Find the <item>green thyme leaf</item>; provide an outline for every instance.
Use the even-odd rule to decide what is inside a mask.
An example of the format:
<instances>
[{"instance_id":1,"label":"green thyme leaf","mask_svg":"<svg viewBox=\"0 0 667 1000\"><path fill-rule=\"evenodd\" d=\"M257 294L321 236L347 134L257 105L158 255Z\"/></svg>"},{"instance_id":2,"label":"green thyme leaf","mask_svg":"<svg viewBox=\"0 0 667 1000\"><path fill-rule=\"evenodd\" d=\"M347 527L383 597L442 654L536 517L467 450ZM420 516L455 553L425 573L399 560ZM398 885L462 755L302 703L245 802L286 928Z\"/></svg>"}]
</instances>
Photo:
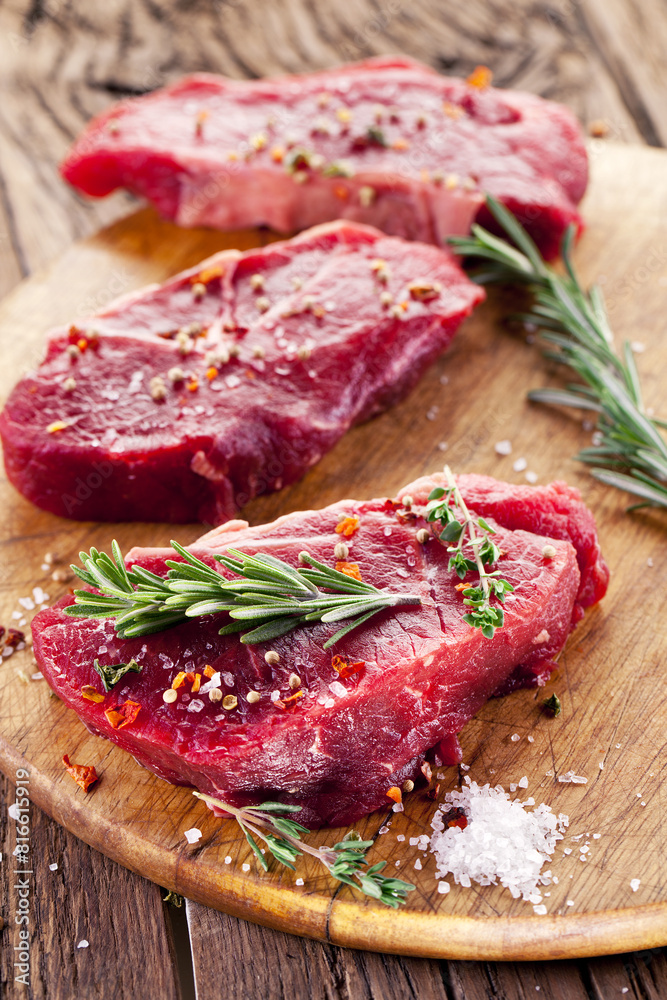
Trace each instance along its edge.
<instances>
[{"instance_id":1,"label":"green thyme leaf","mask_svg":"<svg viewBox=\"0 0 667 1000\"><path fill-rule=\"evenodd\" d=\"M268 871L268 862L258 845L259 839L264 842L275 859L283 865L295 871L295 862L305 853L319 860L335 879L393 908L405 903L407 895L415 886L403 880L383 877L381 873L386 861L376 862L373 866L367 867L366 852L373 847L373 841L363 841L356 831L349 831L342 841L331 847L312 847L300 838L299 832L309 833L306 828L291 820L286 820L275 814L300 811L301 807L266 801L260 805L239 808L206 794L194 791L196 797L233 815L243 831L250 846L264 869Z\"/></svg>"},{"instance_id":2,"label":"green thyme leaf","mask_svg":"<svg viewBox=\"0 0 667 1000\"><path fill-rule=\"evenodd\" d=\"M544 700L542 703L545 712L553 717L556 717L561 714L561 708L562 708L560 700L556 694L552 693L550 697Z\"/></svg>"},{"instance_id":3,"label":"green thyme leaf","mask_svg":"<svg viewBox=\"0 0 667 1000\"><path fill-rule=\"evenodd\" d=\"M94 663L95 669L102 679L104 690L108 692L129 672L140 673L143 668L133 659L126 663L107 665L100 664L99 660L95 658Z\"/></svg>"}]
</instances>

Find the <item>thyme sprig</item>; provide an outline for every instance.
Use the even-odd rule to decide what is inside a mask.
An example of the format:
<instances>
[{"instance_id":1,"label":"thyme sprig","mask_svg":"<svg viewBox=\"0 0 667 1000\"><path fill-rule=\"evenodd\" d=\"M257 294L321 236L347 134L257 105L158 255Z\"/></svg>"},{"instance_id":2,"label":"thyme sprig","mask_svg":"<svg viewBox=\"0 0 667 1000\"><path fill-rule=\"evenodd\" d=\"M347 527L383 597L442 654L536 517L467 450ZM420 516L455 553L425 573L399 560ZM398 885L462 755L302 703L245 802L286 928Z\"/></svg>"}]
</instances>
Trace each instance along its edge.
<instances>
[{"instance_id":1,"label":"thyme sprig","mask_svg":"<svg viewBox=\"0 0 667 1000\"><path fill-rule=\"evenodd\" d=\"M473 627L480 628L485 638L492 638L496 629L504 625L504 613L502 607L490 604L493 596L503 605L506 595L515 589L509 582L500 577L500 570L488 570L500 557L500 551L490 537L496 531L481 517L473 518L459 490L450 468L446 466L444 471L447 481L447 488L439 487L432 490L428 498L426 513L427 520L433 525L438 521L443 530L438 532L438 537L441 541L454 543L447 548L451 554L447 568L456 572L461 581L470 572L477 572L480 584L471 584L462 591L464 604L473 609L462 618ZM463 550L468 548L470 556Z\"/></svg>"},{"instance_id":2,"label":"thyme sprig","mask_svg":"<svg viewBox=\"0 0 667 1000\"><path fill-rule=\"evenodd\" d=\"M209 795L195 791L194 796L234 816L263 869L268 872L268 862L257 841L263 841L272 855L282 864L295 871L294 862L304 853L311 855L323 864L334 878L393 908L405 903L407 894L416 887L402 879L388 878L380 874L387 862L381 861L367 868L366 852L373 846L373 841L363 841L357 831L351 831L338 843L331 847L313 848L301 839L301 834L310 832L307 828L284 815L300 811L300 806L268 801L256 806L238 808Z\"/></svg>"},{"instance_id":3,"label":"thyme sprig","mask_svg":"<svg viewBox=\"0 0 667 1000\"><path fill-rule=\"evenodd\" d=\"M478 258L483 262L472 277L480 284L499 282L524 284L533 293L534 303L528 312L520 314L519 318L538 327L543 341L548 345L545 356L573 370L582 380L563 389L547 388L530 391L527 396L533 401L583 409L597 414L598 445L580 450L577 459L591 466L591 474L599 481L637 496L642 501L631 508L650 506L667 508L667 444L660 429L667 427L667 422L649 417L643 403L640 382L630 343L625 342L621 357L615 352L613 337L600 288L594 284L587 292L582 286L572 264L571 255L575 232L571 225L564 234L561 251L566 274L559 274L543 260L534 242L514 216L491 196L487 195L487 205L512 242L508 242L475 225L471 237L453 237L449 241L456 252L464 256Z\"/></svg>"},{"instance_id":4,"label":"thyme sprig","mask_svg":"<svg viewBox=\"0 0 667 1000\"><path fill-rule=\"evenodd\" d=\"M269 554L248 555L232 548L213 558L236 576L229 580L173 540L170 544L183 561L167 560L168 572L165 578L137 565L127 570L118 544L114 539L111 556L96 549L79 553L83 568L73 565L72 569L84 583L99 592L74 590L75 603L65 609L67 614L80 617L115 619L115 629L121 638L151 634L199 616L227 612L233 621L218 630L221 635L239 632L242 643L255 644L270 641L296 628L319 622L328 623L343 621L348 622L323 644L326 650L383 609L422 603L416 594L388 592L348 576L317 560L304 551L298 555L303 568L297 569Z\"/></svg>"}]
</instances>

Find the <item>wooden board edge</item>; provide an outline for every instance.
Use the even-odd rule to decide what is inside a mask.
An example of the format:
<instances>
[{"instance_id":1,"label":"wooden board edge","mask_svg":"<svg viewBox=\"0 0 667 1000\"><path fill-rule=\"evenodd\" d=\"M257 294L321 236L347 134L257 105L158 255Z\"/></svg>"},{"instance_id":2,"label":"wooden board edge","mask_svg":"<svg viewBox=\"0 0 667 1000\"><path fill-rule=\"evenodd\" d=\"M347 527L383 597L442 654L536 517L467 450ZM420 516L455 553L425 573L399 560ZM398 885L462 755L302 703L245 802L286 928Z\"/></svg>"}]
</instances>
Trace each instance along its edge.
<instances>
[{"instance_id":1,"label":"wooden board edge","mask_svg":"<svg viewBox=\"0 0 667 1000\"><path fill-rule=\"evenodd\" d=\"M203 879L202 862L186 854L166 850L114 824L111 818L95 813L95 825L90 822L83 793L73 799L62 797L55 785L0 736L0 768L13 783L19 767L30 771L30 800L78 838L125 867L159 885L199 903L262 926L284 931L289 910L289 933L342 947L430 959L527 961L583 958L667 946L667 903L650 904L622 910L546 917L471 917L443 914L425 914L408 910L388 910L368 901L366 905L374 909L372 921L359 922L359 904L338 898L336 889L331 899L238 877L242 890L230 892L216 878L214 867L207 864L207 877ZM298 906L292 906L290 897L298 898Z\"/></svg>"},{"instance_id":2,"label":"wooden board edge","mask_svg":"<svg viewBox=\"0 0 667 1000\"><path fill-rule=\"evenodd\" d=\"M290 932L327 942L327 928L331 899L319 894L305 894L261 880L256 881L224 871L224 878L216 878L217 868L200 860L196 847L190 854L185 844L182 851L173 851L146 840L126 827L121 827L113 821L113 816L95 812L93 822L86 804L85 793L76 791L74 796L64 795L57 784L35 769L33 765L0 736L0 770L15 785L17 769L29 771L29 789L31 801L71 833L114 861L160 886L203 904L249 921L284 932L286 918L290 919ZM298 900L298 907L288 905L291 897ZM294 920L295 911L299 914L298 920Z\"/></svg>"}]
</instances>

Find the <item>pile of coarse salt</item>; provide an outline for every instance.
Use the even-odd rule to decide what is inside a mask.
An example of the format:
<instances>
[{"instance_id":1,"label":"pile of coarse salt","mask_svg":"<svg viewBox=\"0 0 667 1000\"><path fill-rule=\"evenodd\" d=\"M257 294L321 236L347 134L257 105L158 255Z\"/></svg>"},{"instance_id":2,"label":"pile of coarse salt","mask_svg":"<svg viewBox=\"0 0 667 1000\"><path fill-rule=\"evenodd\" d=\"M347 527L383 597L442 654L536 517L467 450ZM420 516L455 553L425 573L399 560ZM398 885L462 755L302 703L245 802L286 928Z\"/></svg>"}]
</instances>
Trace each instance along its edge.
<instances>
[{"instance_id":1,"label":"pile of coarse salt","mask_svg":"<svg viewBox=\"0 0 667 1000\"><path fill-rule=\"evenodd\" d=\"M436 878L442 879L451 872L456 883L469 888L472 879L480 885L501 883L515 897L533 903L536 914L547 913L538 886L552 884L551 870L542 873L542 867L553 855L557 841L561 840L570 820L563 814L555 815L549 806L541 804L529 812L525 807L536 805L532 797L523 802L511 799L501 786L479 785L466 774L462 790L448 792L433 818L430 846L436 860ZM456 826L445 827L444 816L453 807L463 808L468 822L464 830ZM439 891L446 892L446 883L440 882Z\"/></svg>"}]
</instances>

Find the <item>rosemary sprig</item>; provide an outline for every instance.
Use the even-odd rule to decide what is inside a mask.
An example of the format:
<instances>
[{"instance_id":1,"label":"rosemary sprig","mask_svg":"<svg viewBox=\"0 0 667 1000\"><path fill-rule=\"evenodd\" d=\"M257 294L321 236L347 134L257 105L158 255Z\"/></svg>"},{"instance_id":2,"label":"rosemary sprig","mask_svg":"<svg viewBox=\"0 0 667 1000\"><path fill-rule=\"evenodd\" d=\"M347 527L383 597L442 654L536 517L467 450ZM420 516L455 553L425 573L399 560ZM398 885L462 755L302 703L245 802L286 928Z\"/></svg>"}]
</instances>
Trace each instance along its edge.
<instances>
[{"instance_id":1,"label":"rosemary sprig","mask_svg":"<svg viewBox=\"0 0 667 1000\"><path fill-rule=\"evenodd\" d=\"M637 496L641 501L632 508L651 506L667 508L667 445L659 428L667 427L665 421L650 418L644 407L639 379L630 344L626 341L621 357L614 350L613 338L600 288L594 285L587 292L582 286L570 261L575 229L571 225L564 235L561 251L566 274L559 274L543 260L534 242L512 214L488 194L487 205L514 245L475 225L471 237L453 237L449 241L458 254L483 260L481 266L473 276L478 283L507 282L525 284L535 296L532 308L518 318L536 325L548 347L545 356L572 369L582 380L563 389L539 389L527 393L530 400L592 411L597 414L598 445L578 452L577 459L593 467L590 472L597 480Z\"/></svg>"},{"instance_id":2,"label":"rosemary sprig","mask_svg":"<svg viewBox=\"0 0 667 1000\"><path fill-rule=\"evenodd\" d=\"M437 487L429 494L426 512L427 520L432 524L438 521L443 530L437 535L441 541L456 543L449 546L448 550L451 554L447 569L455 571L462 581L469 572L476 572L479 577L479 585L471 584L462 591L465 605L473 609L462 618L471 626L480 628L486 639L492 638L496 629L504 625L504 613L502 607L491 606L491 599L495 596L503 605L506 594L513 592L514 588L508 581L501 579L499 570L487 570L500 558L500 551L489 536L496 532L481 516L474 520L467 507L449 467L445 466L447 488ZM464 553L464 546L470 550L472 559Z\"/></svg>"},{"instance_id":3,"label":"rosemary sprig","mask_svg":"<svg viewBox=\"0 0 667 1000\"><path fill-rule=\"evenodd\" d=\"M83 567L71 566L79 578L98 592L74 590L75 603L64 610L72 616L115 619L115 629L122 639L161 631L194 617L227 612L233 621L220 629L221 635L242 631L252 624L240 637L242 642L252 644L269 641L300 627L318 622L328 623L351 620L325 642L325 650L385 608L422 604L416 594L388 592L352 578L320 562L304 551L298 556L303 568L297 569L269 554L247 555L234 549L213 558L236 575L230 581L173 540L171 545L183 561L167 560L168 572L165 578L136 565L127 570L118 544L114 539L111 556L92 548L89 553L80 552Z\"/></svg>"},{"instance_id":4,"label":"rosemary sprig","mask_svg":"<svg viewBox=\"0 0 667 1000\"><path fill-rule=\"evenodd\" d=\"M334 878L393 908L405 902L407 893L414 890L415 886L401 879L388 878L379 874L387 862L381 861L363 871L367 864L366 853L373 845L373 841L363 841L357 831L351 831L338 843L331 847L314 848L304 842L300 835L311 832L299 823L282 815L300 811L300 806L268 801L256 806L238 808L206 794L195 791L194 796L234 816L263 869L268 872L268 863L258 844L258 840L263 841L272 855L282 864L295 871L294 862L304 853L311 855L323 864Z\"/></svg>"}]
</instances>

